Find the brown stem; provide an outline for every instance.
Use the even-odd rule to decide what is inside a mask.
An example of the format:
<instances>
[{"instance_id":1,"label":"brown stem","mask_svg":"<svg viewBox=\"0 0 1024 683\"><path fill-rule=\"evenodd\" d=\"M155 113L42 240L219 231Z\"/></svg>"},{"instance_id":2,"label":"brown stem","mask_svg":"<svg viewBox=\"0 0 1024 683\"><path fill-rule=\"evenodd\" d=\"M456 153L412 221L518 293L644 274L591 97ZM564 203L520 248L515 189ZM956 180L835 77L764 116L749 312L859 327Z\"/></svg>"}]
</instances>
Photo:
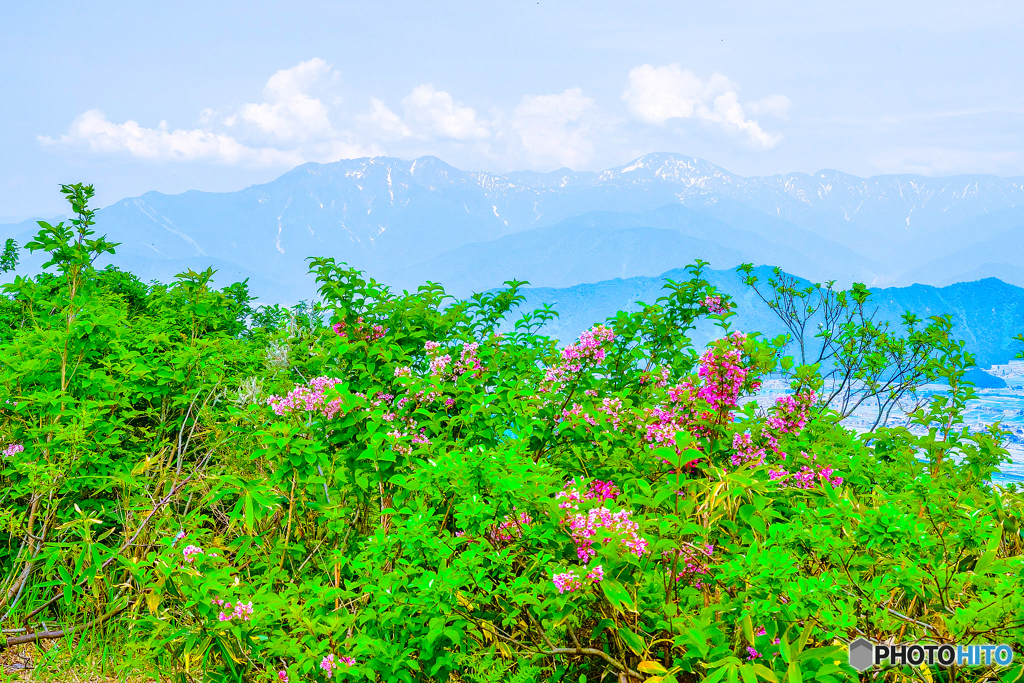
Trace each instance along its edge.
<instances>
[{"instance_id":1,"label":"brown stem","mask_svg":"<svg viewBox=\"0 0 1024 683\"><path fill-rule=\"evenodd\" d=\"M38 511L41 495L37 494L33 496L26 530L29 559L27 560L23 570L18 578L14 580L4 595L0 599L0 609L6 606L10 599L20 594L32 570L36 558L42 549L48 527L44 525L42 536L37 537L33 534L34 526Z\"/></svg>"},{"instance_id":2,"label":"brown stem","mask_svg":"<svg viewBox=\"0 0 1024 683\"><path fill-rule=\"evenodd\" d=\"M612 657L601 650L586 647L582 648L554 648L550 651L544 652L545 655L552 656L560 654L569 655L586 655L597 656L603 659L618 670L637 680L644 680L644 676L624 665Z\"/></svg>"},{"instance_id":3,"label":"brown stem","mask_svg":"<svg viewBox=\"0 0 1024 683\"><path fill-rule=\"evenodd\" d=\"M104 615L84 624L56 631L42 631L15 637L5 639L5 642L0 646L0 650L16 645L35 642L42 640L58 639L81 632L104 622L128 608L131 602L111 611Z\"/></svg>"}]
</instances>

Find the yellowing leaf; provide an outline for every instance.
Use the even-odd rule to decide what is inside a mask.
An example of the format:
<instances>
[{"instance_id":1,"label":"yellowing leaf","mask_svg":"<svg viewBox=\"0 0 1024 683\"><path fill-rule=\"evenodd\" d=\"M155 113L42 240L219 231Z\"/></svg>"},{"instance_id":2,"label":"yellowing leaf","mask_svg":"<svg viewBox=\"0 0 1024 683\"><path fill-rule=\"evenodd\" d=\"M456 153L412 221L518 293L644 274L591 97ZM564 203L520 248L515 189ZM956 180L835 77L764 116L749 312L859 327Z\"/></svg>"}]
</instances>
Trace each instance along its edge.
<instances>
[{"instance_id":1,"label":"yellowing leaf","mask_svg":"<svg viewBox=\"0 0 1024 683\"><path fill-rule=\"evenodd\" d=\"M637 666L637 670L644 673L665 674L669 672L658 662L653 660L646 660L640 662Z\"/></svg>"}]
</instances>

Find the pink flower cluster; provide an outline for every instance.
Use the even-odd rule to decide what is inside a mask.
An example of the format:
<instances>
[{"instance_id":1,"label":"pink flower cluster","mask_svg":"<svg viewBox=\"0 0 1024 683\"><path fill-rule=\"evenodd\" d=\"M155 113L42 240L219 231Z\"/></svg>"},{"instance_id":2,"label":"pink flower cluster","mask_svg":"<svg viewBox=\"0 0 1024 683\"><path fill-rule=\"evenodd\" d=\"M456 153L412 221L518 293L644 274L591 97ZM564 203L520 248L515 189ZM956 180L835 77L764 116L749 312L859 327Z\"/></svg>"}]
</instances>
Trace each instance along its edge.
<instances>
[{"instance_id":1,"label":"pink flower cluster","mask_svg":"<svg viewBox=\"0 0 1024 683\"><path fill-rule=\"evenodd\" d=\"M599 583L604 577L604 571L602 565L597 565L587 573L585 579L581 579L572 571L555 574L552 580L560 595L566 592L573 592L582 588L586 585L591 585Z\"/></svg>"},{"instance_id":2,"label":"pink flower cluster","mask_svg":"<svg viewBox=\"0 0 1024 683\"><path fill-rule=\"evenodd\" d=\"M490 530L488 534L493 541L497 542L507 542L521 537L524 528L528 526L534 522L528 513L523 512L518 514L506 515L503 521L495 527Z\"/></svg>"},{"instance_id":3,"label":"pink flower cluster","mask_svg":"<svg viewBox=\"0 0 1024 683\"><path fill-rule=\"evenodd\" d=\"M286 670L282 670L278 672L278 677L279 683L289 683L289 678Z\"/></svg>"},{"instance_id":4,"label":"pink flower cluster","mask_svg":"<svg viewBox=\"0 0 1024 683\"><path fill-rule=\"evenodd\" d=\"M746 337L742 332L735 332L727 338L725 345L711 347L703 354L698 372L702 384L697 393L697 397L707 402L713 411L718 413L736 408L738 400L747 378L748 370L743 364L743 348Z\"/></svg>"},{"instance_id":5,"label":"pink flower cluster","mask_svg":"<svg viewBox=\"0 0 1024 683\"><path fill-rule=\"evenodd\" d=\"M329 419L335 417L341 410L341 398L326 402L325 392L343 380L322 376L311 379L308 385L299 385L294 388L284 397L273 395L266 400L276 414L281 416L298 411L316 412Z\"/></svg>"},{"instance_id":6,"label":"pink flower cluster","mask_svg":"<svg viewBox=\"0 0 1024 683\"><path fill-rule=\"evenodd\" d=\"M15 443L11 443L4 449L3 454L8 457L12 456L25 450L23 445Z\"/></svg>"},{"instance_id":7,"label":"pink flower cluster","mask_svg":"<svg viewBox=\"0 0 1024 683\"><path fill-rule=\"evenodd\" d=\"M724 302L721 296L714 296L710 295L701 300L701 305L708 310L711 315L721 315L728 311L730 308L727 302Z\"/></svg>"},{"instance_id":8,"label":"pink flower cluster","mask_svg":"<svg viewBox=\"0 0 1024 683\"><path fill-rule=\"evenodd\" d=\"M714 553L715 546L709 544L701 548L687 544L687 546L681 549L666 551L662 552L662 560L668 564L670 575L674 566L676 570L675 580L680 581L687 578L691 579L708 574L708 564ZM702 579L698 578L693 583L694 588L702 589L705 585ZM678 564L680 560L683 563L681 569Z\"/></svg>"},{"instance_id":9,"label":"pink flower cluster","mask_svg":"<svg viewBox=\"0 0 1024 683\"><path fill-rule=\"evenodd\" d=\"M833 487L837 487L842 484L843 478L839 476L833 476L834 468L824 467L816 470L812 467L802 466L799 471L791 472L785 469L769 470L769 478L774 481L778 481L781 487L808 489L813 488L826 481Z\"/></svg>"},{"instance_id":10,"label":"pink flower cluster","mask_svg":"<svg viewBox=\"0 0 1024 683\"><path fill-rule=\"evenodd\" d=\"M212 603L222 608L218 616L218 621L223 622L229 621L236 619L247 621L251 620L253 612L253 604L251 600L248 604L240 602L236 603L233 609L231 603L216 598Z\"/></svg>"},{"instance_id":11,"label":"pink flower cluster","mask_svg":"<svg viewBox=\"0 0 1024 683\"><path fill-rule=\"evenodd\" d=\"M787 459L786 453L780 452L779 437L783 435L798 436L806 424L812 407L817 397L813 390L779 397L772 409L772 414L766 421L768 430L760 436L758 444L749 432L734 435L732 445L736 452L731 457L732 465L737 467L747 465L763 465L769 451L783 461ZM816 468L813 462L817 457L801 453L805 460L811 461L793 472L780 466L769 470L769 478L784 487L808 489L816 487L821 481L827 481L834 486L842 485L843 477L833 476L833 468Z\"/></svg>"},{"instance_id":12,"label":"pink flower cluster","mask_svg":"<svg viewBox=\"0 0 1024 683\"><path fill-rule=\"evenodd\" d=\"M557 506L561 509L569 509L578 510L580 502L590 500L602 501L607 500L614 500L621 492L612 481L593 480L587 490L581 493L579 489L579 483L577 479L573 479L559 492L555 496L556 500L562 500Z\"/></svg>"},{"instance_id":13,"label":"pink flower cluster","mask_svg":"<svg viewBox=\"0 0 1024 683\"><path fill-rule=\"evenodd\" d=\"M377 394L371 402L371 406L375 408L385 408L382 417L392 427L386 434L396 440L392 447L394 451L406 455L411 454L414 444L430 444L425 428L418 428L418 423L411 417L397 414L410 401L409 397L396 400L392 394Z\"/></svg>"},{"instance_id":14,"label":"pink flower cluster","mask_svg":"<svg viewBox=\"0 0 1024 683\"><path fill-rule=\"evenodd\" d=\"M359 316L351 331L353 338L364 338L368 341L374 341L383 337L386 333L387 329L377 323L366 329L363 316ZM340 321L331 326L333 330L340 338L349 338L349 333L347 329L347 325L344 321Z\"/></svg>"},{"instance_id":15,"label":"pink flower cluster","mask_svg":"<svg viewBox=\"0 0 1024 683\"><path fill-rule=\"evenodd\" d=\"M747 646L748 660L755 660L764 656L752 646ZM765 636L766 634L766 630L762 625L758 630L754 632L754 637ZM780 644L780 638L776 638L772 640L772 645L776 645Z\"/></svg>"},{"instance_id":16,"label":"pink flower cluster","mask_svg":"<svg viewBox=\"0 0 1024 683\"><path fill-rule=\"evenodd\" d=\"M613 431L618 431L621 427L623 416L623 407L621 399L617 397L610 398L606 397L594 406L596 413L605 415ZM581 404L574 402L571 408L563 409L560 421L571 425L575 425L582 421L590 427L597 427L598 423L596 417L588 412L584 412ZM596 393L588 390L587 394Z\"/></svg>"},{"instance_id":17,"label":"pink flower cluster","mask_svg":"<svg viewBox=\"0 0 1024 683\"><path fill-rule=\"evenodd\" d=\"M580 334L579 340L563 349L562 356L563 361L582 363L587 362L599 363L605 359L606 355L605 344L614 340L614 331L602 325L597 325L591 329Z\"/></svg>"},{"instance_id":18,"label":"pink flower cluster","mask_svg":"<svg viewBox=\"0 0 1024 683\"><path fill-rule=\"evenodd\" d=\"M602 325L598 325L593 328L582 333L579 340L563 349L560 362L553 364L546 369L542 385L539 389L539 393L547 393L555 390L555 386L570 380L586 366L599 364L608 356L605 346L614 340L614 331Z\"/></svg>"},{"instance_id":19,"label":"pink flower cluster","mask_svg":"<svg viewBox=\"0 0 1024 683\"><path fill-rule=\"evenodd\" d=\"M451 354L447 353L441 354L441 346L440 342L427 341L424 346L429 358L429 371L430 375L446 381L454 381L464 374L472 372L471 376L476 377L480 375L482 368L480 361L477 355L479 348L479 344L475 342L464 342L458 359L454 363Z\"/></svg>"},{"instance_id":20,"label":"pink flower cluster","mask_svg":"<svg viewBox=\"0 0 1024 683\"><path fill-rule=\"evenodd\" d=\"M749 463L756 465L763 465L766 455L764 447L758 447L753 443L753 439L749 431L742 433L734 434L732 446L736 451L731 457L731 462L733 466L737 467Z\"/></svg>"},{"instance_id":21,"label":"pink flower cluster","mask_svg":"<svg viewBox=\"0 0 1024 683\"><path fill-rule=\"evenodd\" d=\"M612 481L592 480L584 490L578 479L572 479L555 496L559 508L569 511L565 521L576 547L578 558L584 562L591 560L596 554L592 544L599 539L603 544L617 538L620 546L640 558L646 553L648 542L639 533L639 525L631 517L631 512L627 510L613 512L602 505L585 511L580 511L581 505L600 503L617 498L621 492ZM575 570L556 574L552 579L560 593L577 590L588 583L599 583L604 577L604 570L599 564L581 579Z\"/></svg>"},{"instance_id":22,"label":"pink flower cluster","mask_svg":"<svg viewBox=\"0 0 1024 683\"><path fill-rule=\"evenodd\" d=\"M321 660L320 667L325 673L328 678L333 677L335 670L340 669L340 665L336 662L334 654L328 654ZM337 661L348 666L352 666L356 664L354 658L347 656L339 656Z\"/></svg>"},{"instance_id":23,"label":"pink flower cluster","mask_svg":"<svg viewBox=\"0 0 1024 683\"><path fill-rule=\"evenodd\" d=\"M202 549L194 545L188 545L183 550L183 556L184 562L189 564L193 563L196 555L203 554Z\"/></svg>"},{"instance_id":24,"label":"pink flower cluster","mask_svg":"<svg viewBox=\"0 0 1024 683\"><path fill-rule=\"evenodd\" d=\"M571 513L567 519L570 534L576 544L579 559L586 562L596 555L593 545L595 540L600 539L602 543L607 543L615 537L619 538L620 544L639 558L645 553L648 543L639 533L639 525L631 517L631 510L621 510L613 513L606 507L589 509L586 513L578 512Z\"/></svg>"},{"instance_id":25,"label":"pink flower cluster","mask_svg":"<svg viewBox=\"0 0 1024 683\"><path fill-rule=\"evenodd\" d=\"M648 422L644 439L653 448L674 444L676 432L687 431L697 436L706 436L710 434L709 427L704 423L713 421L728 422L732 420L732 412L738 405L739 398L745 389L755 391L761 386L758 380L748 381L748 369L743 366L743 349L746 339L744 333L736 332L708 349L701 357L698 371L699 385L687 379L667 389L669 403L647 409ZM685 466L693 466L696 461L692 461Z\"/></svg>"},{"instance_id":26,"label":"pink flower cluster","mask_svg":"<svg viewBox=\"0 0 1024 683\"><path fill-rule=\"evenodd\" d=\"M817 397L814 391L808 391L794 395L787 395L777 398L774 408L774 414L768 418L767 423L775 431L781 434L799 434L806 424L811 408Z\"/></svg>"}]
</instances>

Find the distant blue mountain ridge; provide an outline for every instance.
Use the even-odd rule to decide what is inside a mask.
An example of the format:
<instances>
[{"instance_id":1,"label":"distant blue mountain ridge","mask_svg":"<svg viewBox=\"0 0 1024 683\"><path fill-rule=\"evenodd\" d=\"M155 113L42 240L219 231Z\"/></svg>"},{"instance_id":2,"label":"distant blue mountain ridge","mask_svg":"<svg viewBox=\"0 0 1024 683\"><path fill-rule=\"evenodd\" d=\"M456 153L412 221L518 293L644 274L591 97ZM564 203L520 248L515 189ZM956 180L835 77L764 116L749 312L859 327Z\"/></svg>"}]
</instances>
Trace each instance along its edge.
<instances>
[{"instance_id":1,"label":"distant blue mountain ridge","mask_svg":"<svg viewBox=\"0 0 1024 683\"><path fill-rule=\"evenodd\" d=\"M302 165L269 183L227 193L187 192L173 196L153 192L117 202L97 213L97 229L122 243L114 263L165 280L183 268L218 264L221 281L247 277L262 300L292 301L310 296L316 287L306 273L308 255L334 256L398 287L413 287L427 279L441 281L456 295L496 285L509 278L527 279L536 286L563 286L618 277L652 276L702 257L721 270L743 261L772 264L813 280L862 281L869 285L944 284L993 276L1024 286L1024 179L977 175L941 178L895 175L862 178L834 171L743 178L703 160L676 154L649 154L625 165L597 173L562 170L549 173L519 172L504 175L461 171L431 156L410 161L381 157ZM32 221L0 226L0 236L24 240L37 229Z\"/></svg>"},{"instance_id":2,"label":"distant blue mountain ridge","mask_svg":"<svg viewBox=\"0 0 1024 683\"><path fill-rule=\"evenodd\" d=\"M830 170L744 178L701 159L660 152L599 173L567 170L500 174L461 171L431 156L410 161L381 157L302 165L268 183L226 193L191 191L171 196L155 192L117 202L97 212L97 231L122 244L110 261L147 279L169 280L181 270L216 267L220 284L248 278L252 292L263 302L292 303L315 295L315 283L307 273L309 256L331 256L397 288L412 288L431 279L457 295L490 289L509 279L528 280L534 288L531 299L558 288L561 301L574 301L556 328L574 336L581 328L570 320L593 322L602 302L612 296L618 307L634 299L620 293L658 284L660 276L701 258L723 273L744 262L773 265L810 280L870 284L893 315L909 304L956 315L966 335L975 335L979 360L1004 361L1016 351L1010 338L1024 328L1017 303L1024 283L1024 179L977 175L935 178L899 174L862 178ZM26 242L37 229L34 220L0 226L0 237ZM26 256L21 272L39 268L41 255ZM770 326L770 318L749 322Z\"/></svg>"},{"instance_id":3,"label":"distant blue mountain ridge","mask_svg":"<svg viewBox=\"0 0 1024 683\"><path fill-rule=\"evenodd\" d=\"M1024 331L1024 289L993 278L978 281L955 284L940 288L921 284L906 287L872 288L867 308L877 311L875 321L887 321L897 328L905 312L912 312L922 319L946 313L952 317L954 335L966 342L966 350L974 354L979 368L1005 363L1023 349L1013 337ZM549 305L560 314L541 330L565 343L575 340L581 332L622 310L633 311L641 309L638 302L652 304L667 291L663 288L667 279L679 281L691 277L684 268L670 270L657 277L638 277L612 280L563 288L526 288L525 299L515 313L520 314ZM769 338L785 333L784 325L744 282L735 270L705 270L703 277L723 292L734 298L737 314L729 320L733 330L760 333ZM704 320L690 336L698 348L721 336L720 328ZM773 273L767 266L754 269L762 287Z\"/></svg>"}]
</instances>

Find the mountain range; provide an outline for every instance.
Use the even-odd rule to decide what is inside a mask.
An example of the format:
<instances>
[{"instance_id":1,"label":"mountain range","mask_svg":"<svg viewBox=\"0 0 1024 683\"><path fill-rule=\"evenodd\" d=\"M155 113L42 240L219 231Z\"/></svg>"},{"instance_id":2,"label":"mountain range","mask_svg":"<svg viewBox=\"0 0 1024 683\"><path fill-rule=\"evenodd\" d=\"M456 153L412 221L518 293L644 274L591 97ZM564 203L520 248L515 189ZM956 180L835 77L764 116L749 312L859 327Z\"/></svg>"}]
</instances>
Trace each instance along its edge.
<instances>
[{"instance_id":1,"label":"mountain range","mask_svg":"<svg viewBox=\"0 0 1024 683\"><path fill-rule=\"evenodd\" d=\"M702 160L675 154L649 154L625 165L599 172L504 173L464 172L430 156L411 161L382 157L304 164L268 183L226 193L188 192L171 196L154 192L116 202L97 213L97 231L122 244L112 261L147 278L169 279L185 268L217 267L222 282L249 277L252 291L264 301L292 302L313 295L316 286L307 274L308 256L331 256L363 269L378 280L406 289L428 280L442 282L450 292L462 295L518 278L540 287L562 287L617 278L652 277L700 258L723 270L744 262L775 265L812 280L860 281L876 287L918 284L943 285L992 277L1024 286L1024 179L977 175L936 178L892 174L865 179L831 170L745 178ZM23 243L37 230L34 221L0 226L0 238L13 237ZM29 257L25 269L39 265Z\"/></svg>"}]
</instances>

